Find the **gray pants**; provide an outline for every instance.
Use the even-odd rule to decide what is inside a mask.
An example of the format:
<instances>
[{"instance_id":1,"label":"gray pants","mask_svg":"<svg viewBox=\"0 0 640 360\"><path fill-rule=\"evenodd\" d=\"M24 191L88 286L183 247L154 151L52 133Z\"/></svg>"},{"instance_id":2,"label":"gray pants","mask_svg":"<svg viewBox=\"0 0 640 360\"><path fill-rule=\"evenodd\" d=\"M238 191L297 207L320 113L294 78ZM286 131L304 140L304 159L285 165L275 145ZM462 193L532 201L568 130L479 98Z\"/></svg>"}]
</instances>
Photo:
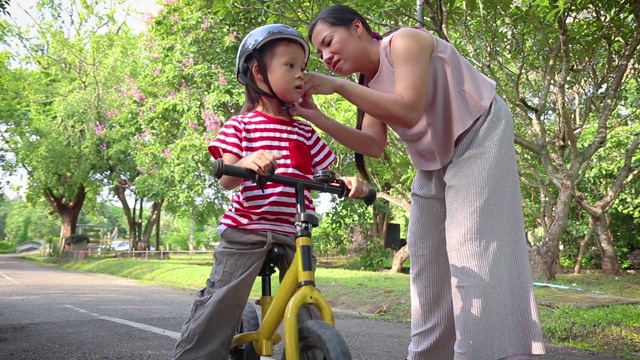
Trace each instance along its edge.
<instances>
[{"instance_id":1,"label":"gray pants","mask_svg":"<svg viewBox=\"0 0 640 360\"><path fill-rule=\"evenodd\" d=\"M412 185L411 219L408 232L411 267L412 336L408 360L493 360L521 354L544 354L544 345L534 296L525 235L518 172L514 146L512 116L503 100L496 96L488 113L482 117L458 140L451 162L444 168L434 171L419 171Z\"/></svg>"},{"instance_id":2,"label":"gray pants","mask_svg":"<svg viewBox=\"0 0 640 360\"><path fill-rule=\"evenodd\" d=\"M246 302L269 249L272 244L283 244L287 249L286 261L278 265L281 280L288 268L295 253L295 239L291 236L270 232L246 231L228 227L222 232L220 244L214 252L214 265L206 287L197 293L190 315L182 327L181 335L175 347L174 360L193 360L197 359L218 360L227 360L232 340L241 318ZM301 317L309 319L310 315L308 311Z\"/></svg>"}]
</instances>

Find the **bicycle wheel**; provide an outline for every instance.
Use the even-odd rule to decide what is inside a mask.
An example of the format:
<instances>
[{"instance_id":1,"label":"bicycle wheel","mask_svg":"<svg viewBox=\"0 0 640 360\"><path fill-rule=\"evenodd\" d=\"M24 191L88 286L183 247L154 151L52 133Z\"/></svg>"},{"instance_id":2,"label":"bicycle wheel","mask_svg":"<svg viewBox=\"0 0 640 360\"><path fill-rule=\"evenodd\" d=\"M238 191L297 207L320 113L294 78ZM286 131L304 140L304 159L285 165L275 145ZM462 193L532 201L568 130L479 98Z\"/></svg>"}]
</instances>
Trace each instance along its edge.
<instances>
[{"instance_id":1,"label":"bicycle wheel","mask_svg":"<svg viewBox=\"0 0 640 360\"><path fill-rule=\"evenodd\" d=\"M338 331L331 325L321 320L307 320L299 326L299 336L300 360L350 360L352 359L346 342ZM284 353L283 360L286 356Z\"/></svg>"},{"instance_id":2,"label":"bicycle wheel","mask_svg":"<svg viewBox=\"0 0 640 360\"><path fill-rule=\"evenodd\" d=\"M245 306L240 324L236 333L241 333L246 332L257 331L259 327L259 320L257 312L254 306L250 301ZM247 343L245 344L241 344L231 349L229 356L229 360L260 360L260 356L256 352L253 343Z\"/></svg>"}]
</instances>

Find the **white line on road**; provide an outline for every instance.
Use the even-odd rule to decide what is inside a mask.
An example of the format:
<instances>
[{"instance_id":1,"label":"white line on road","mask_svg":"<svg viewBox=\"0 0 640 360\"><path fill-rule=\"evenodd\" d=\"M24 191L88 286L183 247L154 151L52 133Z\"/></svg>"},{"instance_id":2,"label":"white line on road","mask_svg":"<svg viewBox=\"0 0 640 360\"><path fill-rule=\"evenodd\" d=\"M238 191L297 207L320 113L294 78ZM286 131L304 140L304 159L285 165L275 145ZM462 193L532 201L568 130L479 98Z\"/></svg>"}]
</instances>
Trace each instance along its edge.
<instances>
[{"instance_id":1,"label":"white line on road","mask_svg":"<svg viewBox=\"0 0 640 360\"><path fill-rule=\"evenodd\" d=\"M0 275L11 282L13 282L15 284L19 284L19 282L18 282L12 278L5 274L1 272L0 271Z\"/></svg>"},{"instance_id":2,"label":"white line on road","mask_svg":"<svg viewBox=\"0 0 640 360\"><path fill-rule=\"evenodd\" d=\"M70 305L64 305L67 307L71 308L80 312L87 313L91 315L100 319L117 323L126 325L140 329L146 331L158 334L168 336L176 340L180 337L180 333L144 324L122 319L107 316L103 316L99 314L92 313L86 310L81 309Z\"/></svg>"},{"instance_id":3,"label":"white line on road","mask_svg":"<svg viewBox=\"0 0 640 360\"><path fill-rule=\"evenodd\" d=\"M65 305L66 307L71 308L75 310L80 312L89 314L100 319L109 321L130 326L146 331L162 335L168 336L176 340L180 337L180 333L163 329L156 327L144 324L122 319L107 316L103 316L95 313L69 305ZM274 360L273 358L269 357L262 356L260 360Z\"/></svg>"}]
</instances>

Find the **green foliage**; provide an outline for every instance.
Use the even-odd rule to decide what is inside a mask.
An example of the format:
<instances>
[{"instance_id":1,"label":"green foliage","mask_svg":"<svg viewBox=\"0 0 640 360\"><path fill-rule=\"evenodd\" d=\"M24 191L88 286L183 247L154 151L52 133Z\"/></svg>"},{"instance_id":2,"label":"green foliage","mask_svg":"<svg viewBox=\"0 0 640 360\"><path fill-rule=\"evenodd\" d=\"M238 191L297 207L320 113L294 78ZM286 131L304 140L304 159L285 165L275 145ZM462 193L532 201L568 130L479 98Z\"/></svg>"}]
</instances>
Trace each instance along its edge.
<instances>
[{"instance_id":1,"label":"green foliage","mask_svg":"<svg viewBox=\"0 0 640 360\"><path fill-rule=\"evenodd\" d=\"M95 1L75 1L76 28L70 29L64 4L58 1L41 1L32 15L37 22L31 29L0 22L0 38L11 50L0 52L0 167L11 174L21 167L29 171L28 199L35 207L46 190L67 205L84 190L87 194L85 220L121 227L121 234L128 226L121 214L105 215L95 197L103 187L132 199L144 199L146 204L163 202L163 210L182 219L194 219L197 227L213 226L228 204L228 196L210 176L210 157L205 148L225 119L239 111L244 93L235 80L235 57L240 38L258 25L277 22L290 24L305 34L311 18L331 1L290 0L285 2L180 0L164 3L143 34L137 35L113 17L120 0L99 6ZM632 177L618 187L624 171L636 170L640 163L634 150L625 164L625 153L639 134L637 119L639 114L638 69L632 66L623 74L619 73L625 51L637 35L638 21L631 2L560 2L532 0L523 3L467 0L463 1L425 3L425 27L452 43L497 84L498 91L514 112L527 231L540 232L539 241L546 241L546 231L551 224L566 223L569 229L561 240L565 248L562 261L569 265L579 240L585 233L587 217L574 207L567 215L555 213L562 181L568 181L592 204L600 204L608 214L619 255L639 248L636 226L640 217L637 183ZM350 246L352 224L371 224L376 214L408 218L404 208L380 201L373 214L346 203L332 209L315 233L317 250L341 253ZM410 202L410 186L415 172L402 143L390 132L386 156L366 162L375 188L399 201ZM361 1L353 5L370 19L373 29L381 33L400 26L417 25L416 3ZM355 108L339 96L317 97L318 106L328 115L349 126L355 125ZM334 168L341 175L354 175L353 154L322 134L338 156ZM32 236L33 221L9 226L0 210L0 236L10 227L13 236ZM309 70L326 71L317 56L310 57ZM175 242L184 237L162 230ZM606 124L607 138L600 141L603 131L598 124ZM575 147L570 146L569 133L575 135ZM208 231L207 239L214 239L215 231ZM637 54L626 63L636 64Z\"/></svg>"},{"instance_id":2,"label":"green foliage","mask_svg":"<svg viewBox=\"0 0 640 360\"><path fill-rule=\"evenodd\" d=\"M161 222L161 229L163 244L170 249L175 250L189 250L190 225L190 220L186 218L174 216L165 216ZM194 250L211 249L215 248L213 244L219 242L219 236L216 230L216 226L195 226L193 246Z\"/></svg>"},{"instance_id":3,"label":"green foliage","mask_svg":"<svg viewBox=\"0 0 640 360\"><path fill-rule=\"evenodd\" d=\"M0 202L0 240L4 239L7 235L5 230L6 228L6 221L11 208L11 203L8 201L3 197L1 201Z\"/></svg>"},{"instance_id":4,"label":"green foliage","mask_svg":"<svg viewBox=\"0 0 640 360\"><path fill-rule=\"evenodd\" d=\"M65 244L73 244L77 243L86 242L88 243L90 240L88 236L84 234L73 234L65 239Z\"/></svg>"},{"instance_id":5,"label":"green foliage","mask_svg":"<svg viewBox=\"0 0 640 360\"><path fill-rule=\"evenodd\" d=\"M380 241L369 241L367 245L365 253L357 257L357 264L361 270L372 271L378 271L383 268L386 262L391 256L391 252L389 249L385 249Z\"/></svg>"},{"instance_id":6,"label":"green foliage","mask_svg":"<svg viewBox=\"0 0 640 360\"><path fill-rule=\"evenodd\" d=\"M33 205L21 200L12 200L7 203L7 208L6 225L3 230L8 237L18 242L18 243L30 240L39 240L44 238L49 235L54 236L59 235L60 231L59 226L59 221L56 216L51 214L49 209L41 204Z\"/></svg>"},{"instance_id":7,"label":"green foliage","mask_svg":"<svg viewBox=\"0 0 640 360\"><path fill-rule=\"evenodd\" d=\"M640 307L634 305L607 306L582 309L572 306L563 306L549 313L545 312L542 321L543 332L548 340L554 343L591 350L595 348L600 348L619 353L623 352L634 353L640 345L640 336L637 331L640 326Z\"/></svg>"},{"instance_id":8,"label":"green foliage","mask_svg":"<svg viewBox=\"0 0 640 360\"><path fill-rule=\"evenodd\" d=\"M350 199L340 199L331 195L331 203L328 213L323 216L319 219L319 226L313 232L313 237L314 251L318 254L323 254L344 255L353 243L352 239L356 231L366 234L370 233L371 229L371 207L367 206L361 201Z\"/></svg>"},{"instance_id":9,"label":"green foliage","mask_svg":"<svg viewBox=\"0 0 640 360\"><path fill-rule=\"evenodd\" d=\"M41 194L45 194L53 211L67 211L78 213L86 197L91 201L103 185L109 166L118 166L110 163L104 153L114 142L128 142L128 138L108 138L104 132L109 112L120 97L120 86L129 64L136 64L135 34L112 17L118 2L105 7L94 2L77 1L68 9L54 1L41 1L36 8L28 9L35 23L29 27L9 26L7 32L12 38L8 43L14 46L11 58L3 58L5 65L11 62L11 70L7 72L0 98L3 114L0 118L6 150L14 156L2 166L10 172L19 166L27 171L29 178L27 197L31 203L44 202ZM72 232L76 218L64 216L74 224L66 224ZM76 20L70 22L69 16Z\"/></svg>"},{"instance_id":10,"label":"green foliage","mask_svg":"<svg viewBox=\"0 0 640 360\"><path fill-rule=\"evenodd\" d=\"M0 254L2 254L15 253L16 247L16 241L12 240L2 239L0 239Z\"/></svg>"}]
</instances>

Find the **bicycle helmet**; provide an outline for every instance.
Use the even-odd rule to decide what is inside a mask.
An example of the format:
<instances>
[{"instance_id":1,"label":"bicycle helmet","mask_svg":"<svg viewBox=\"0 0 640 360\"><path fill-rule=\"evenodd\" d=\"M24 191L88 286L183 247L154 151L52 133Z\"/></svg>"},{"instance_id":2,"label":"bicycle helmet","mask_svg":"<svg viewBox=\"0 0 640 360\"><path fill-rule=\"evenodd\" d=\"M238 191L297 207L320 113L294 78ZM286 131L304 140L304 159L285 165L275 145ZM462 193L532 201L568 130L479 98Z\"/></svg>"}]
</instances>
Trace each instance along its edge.
<instances>
[{"instance_id":1,"label":"bicycle helmet","mask_svg":"<svg viewBox=\"0 0 640 360\"><path fill-rule=\"evenodd\" d=\"M310 53L310 48L307 42L301 34L296 30L289 26L281 24L270 24L256 28L243 38L239 48L236 59L236 70L237 80L245 86L249 86L262 95L279 100L283 109L290 109L294 104L288 104L278 98L273 90L266 74L266 66L264 60L260 55L260 47L270 41L278 39L290 39L300 44L304 50L305 58L305 65L308 61ZM261 71L264 75L265 82L271 93L266 92L259 88L251 79L249 75L249 67L246 61L250 54L253 54Z\"/></svg>"},{"instance_id":2,"label":"bicycle helmet","mask_svg":"<svg viewBox=\"0 0 640 360\"><path fill-rule=\"evenodd\" d=\"M300 33L290 26L281 24L268 24L255 29L245 36L241 43L237 54L236 63L236 72L238 81L245 86L248 69L245 62L248 55L259 49L264 44L271 40L286 38L296 41L303 47L305 54L305 63L308 61L310 52L309 45Z\"/></svg>"}]
</instances>

